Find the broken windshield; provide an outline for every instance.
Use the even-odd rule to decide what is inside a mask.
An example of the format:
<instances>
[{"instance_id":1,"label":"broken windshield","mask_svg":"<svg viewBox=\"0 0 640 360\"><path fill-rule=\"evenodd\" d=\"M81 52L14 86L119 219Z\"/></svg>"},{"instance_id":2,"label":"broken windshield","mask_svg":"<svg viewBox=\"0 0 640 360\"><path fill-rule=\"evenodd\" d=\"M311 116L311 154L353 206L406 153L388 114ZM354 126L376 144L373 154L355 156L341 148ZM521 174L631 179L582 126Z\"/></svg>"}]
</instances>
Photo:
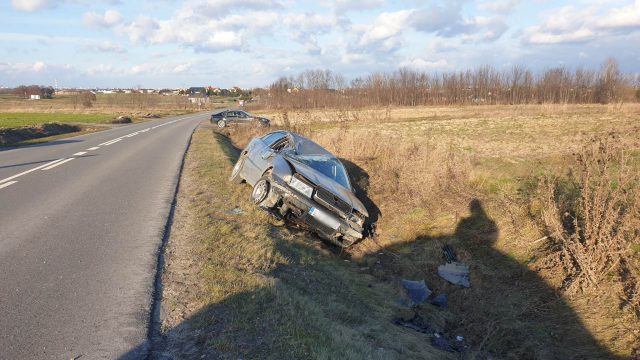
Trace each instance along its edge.
<instances>
[{"instance_id":1,"label":"broken windshield","mask_svg":"<svg viewBox=\"0 0 640 360\"><path fill-rule=\"evenodd\" d=\"M332 179L347 189L351 189L349 182L347 173L340 161L334 157L325 154L303 155L296 154L296 153L292 151L287 154L294 159L297 160L314 169L326 176Z\"/></svg>"}]
</instances>

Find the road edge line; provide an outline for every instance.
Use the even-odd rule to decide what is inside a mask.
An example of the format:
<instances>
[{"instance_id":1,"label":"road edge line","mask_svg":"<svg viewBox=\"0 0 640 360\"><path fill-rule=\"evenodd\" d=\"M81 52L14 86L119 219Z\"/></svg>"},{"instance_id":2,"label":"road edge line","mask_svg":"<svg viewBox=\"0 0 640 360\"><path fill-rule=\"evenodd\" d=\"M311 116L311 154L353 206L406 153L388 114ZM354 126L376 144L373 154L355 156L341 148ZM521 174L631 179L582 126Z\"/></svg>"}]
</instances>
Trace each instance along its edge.
<instances>
[{"instance_id":1,"label":"road edge line","mask_svg":"<svg viewBox=\"0 0 640 360\"><path fill-rule=\"evenodd\" d=\"M182 157L181 162L177 176L175 188L170 205L169 211L162 236L162 240L157 252L156 267L151 304L147 338L147 353L144 359L149 360L161 359L162 347L161 312L162 294L163 289L162 276L165 262L164 257L171 233L171 228L173 223L179 190L187 154L189 152L193 136L196 130L201 127L199 122L193 129L190 134Z\"/></svg>"}]
</instances>

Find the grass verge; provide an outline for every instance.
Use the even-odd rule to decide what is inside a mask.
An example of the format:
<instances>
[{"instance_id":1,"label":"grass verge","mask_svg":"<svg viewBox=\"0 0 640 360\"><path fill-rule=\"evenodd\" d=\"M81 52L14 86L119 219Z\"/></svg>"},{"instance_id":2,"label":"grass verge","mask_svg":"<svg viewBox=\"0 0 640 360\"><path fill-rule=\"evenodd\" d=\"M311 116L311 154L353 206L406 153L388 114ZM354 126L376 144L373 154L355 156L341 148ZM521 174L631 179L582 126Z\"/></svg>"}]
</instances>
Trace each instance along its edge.
<instances>
[{"instance_id":1,"label":"grass verge","mask_svg":"<svg viewBox=\"0 0 640 360\"><path fill-rule=\"evenodd\" d=\"M0 128L12 128L26 126L38 125L48 123L104 123L108 122L114 118L114 115L94 114L66 114L44 113L0 113Z\"/></svg>"},{"instance_id":2,"label":"grass verge","mask_svg":"<svg viewBox=\"0 0 640 360\"><path fill-rule=\"evenodd\" d=\"M230 184L227 178L238 152L227 138L207 128L201 128L195 132L186 160L171 238L167 250L167 261L163 279L163 326L167 339L166 351L177 358L198 357L266 359L395 359L452 358L449 354L431 347L427 335L398 327L390 321L405 310L396 304L397 290L389 283L378 280L346 254L335 253L318 241L294 230L283 227L249 202L250 187Z\"/></svg>"}]
</instances>

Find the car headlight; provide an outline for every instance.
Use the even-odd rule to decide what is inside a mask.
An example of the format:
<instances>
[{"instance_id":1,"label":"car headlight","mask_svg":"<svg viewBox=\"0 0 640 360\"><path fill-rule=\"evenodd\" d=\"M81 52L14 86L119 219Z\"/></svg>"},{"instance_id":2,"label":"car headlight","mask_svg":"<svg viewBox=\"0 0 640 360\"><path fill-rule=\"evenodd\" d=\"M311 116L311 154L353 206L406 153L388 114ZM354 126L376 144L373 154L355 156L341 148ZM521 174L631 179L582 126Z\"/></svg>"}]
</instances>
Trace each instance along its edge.
<instances>
[{"instance_id":1,"label":"car headlight","mask_svg":"<svg viewBox=\"0 0 640 360\"><path fill-rule=\"evenodd\" d=\"M303 194L309 198L311 198L313 191L313 187L309 185L295 177L292 177L289 183L292 188Z\"/></svg>"},{"instance_id":2,"label":"car headlight","mask_svg":"<svg viewBox=\"0 0 640 360\"><path fill-rule=\"evenodd\" d=\"M362 214L355 210L353 210L353 212L350 218L351 218L351 220L361 227L364 225L364 221L365 221L364 217Z\"/></svg>"}]
</instances>

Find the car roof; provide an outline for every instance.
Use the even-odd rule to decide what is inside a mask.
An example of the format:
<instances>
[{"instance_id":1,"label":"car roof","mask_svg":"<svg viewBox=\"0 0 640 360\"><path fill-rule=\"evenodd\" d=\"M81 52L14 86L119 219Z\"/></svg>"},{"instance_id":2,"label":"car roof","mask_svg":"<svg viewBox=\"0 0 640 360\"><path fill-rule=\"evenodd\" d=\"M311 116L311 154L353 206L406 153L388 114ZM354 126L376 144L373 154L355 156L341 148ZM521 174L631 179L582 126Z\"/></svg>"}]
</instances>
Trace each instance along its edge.
<instances>
[{"instance_id":1,"label":"car roof","mask_svg":"<svg viewBox=\"0 0 640 360\"><path fill-rule=\"evenodd\" d=\"M293 140L295 148L297 154L312 155L325 155L330 156L336 158L336 156L331 153L318 144L307 138L295 133L291 132L287 132Z\"/></svg>"}]
</instances>

